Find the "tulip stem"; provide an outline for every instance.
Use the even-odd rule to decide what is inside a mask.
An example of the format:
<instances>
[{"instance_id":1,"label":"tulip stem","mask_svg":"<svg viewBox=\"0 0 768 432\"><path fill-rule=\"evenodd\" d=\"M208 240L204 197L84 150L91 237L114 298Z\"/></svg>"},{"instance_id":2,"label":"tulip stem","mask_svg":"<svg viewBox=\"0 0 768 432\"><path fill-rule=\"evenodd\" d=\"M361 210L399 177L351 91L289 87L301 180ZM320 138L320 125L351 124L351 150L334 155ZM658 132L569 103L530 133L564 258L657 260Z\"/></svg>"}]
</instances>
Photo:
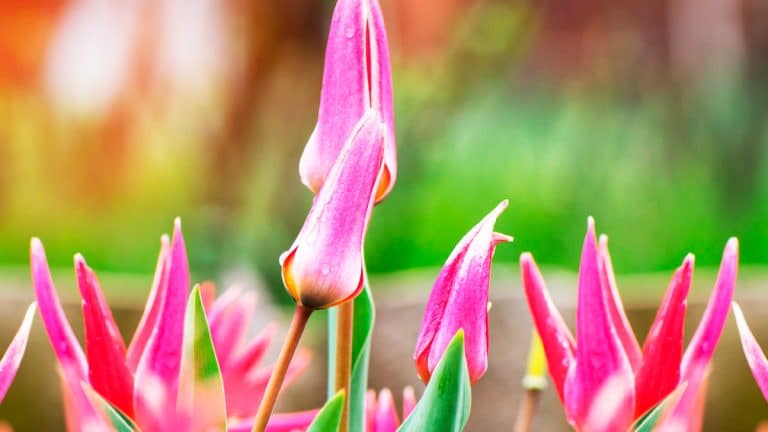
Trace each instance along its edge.
<instances>
[{"instance_id":1,"label":"tulip stem","mask_svg":"<svg viewBox=\"0 0 768 432\"><path fill-rule=\"evenodd\" d=\"M534 416L540 399L541 393L540 389L529 388L525 390L520 404L516 421L514 427L514 432L526 432L530 431Z\"/></svg>"},{"instance_id":2,"label":"tulip stem","mask_svg":"<svg viewBox=\"0 0 768 432\"><path fill-rule=\"evenodd\" d=\"M335 386L336 391L343 390L347 396L350 394L350 388L352 360L352 341L353 331L354 301L350 300L338 306L337 334L336 353ZM348 430L349 412L349 396L344 399L344 403L340 425L339 432L345 432Z\"/></svg>"},{"instance_id":3,"label":"tulip stem","mask_svg":"<svg viewBox=\"0 0 768 432\"><path fill-rule=\"evenodd\" d=\"M297 305L284 343L268 383L262 400L259 406L252 431L255 432L264 432L272 412L289 366L305 328L308 320L313 310L300 305Z\"/></svg>"}]
</instances>

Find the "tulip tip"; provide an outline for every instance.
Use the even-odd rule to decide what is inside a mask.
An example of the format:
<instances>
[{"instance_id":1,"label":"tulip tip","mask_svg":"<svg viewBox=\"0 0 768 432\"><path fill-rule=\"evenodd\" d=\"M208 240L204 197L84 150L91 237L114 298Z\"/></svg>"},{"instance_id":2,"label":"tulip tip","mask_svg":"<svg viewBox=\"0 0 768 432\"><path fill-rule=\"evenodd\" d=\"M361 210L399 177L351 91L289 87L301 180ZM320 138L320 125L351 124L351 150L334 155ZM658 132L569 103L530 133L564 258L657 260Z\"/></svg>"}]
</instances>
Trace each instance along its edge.
<instances>
[{"instance_id":1,"label":"tulip tip","mask_svg":"<svg viewBox=\"0 0 768 432\"><path fill-rule=\"evenodd\" d=\"M37 237L32 237L30 242L30 246L33 253L38 253L42 252L43 248L43 246L41 240Z\"/></svg>"},{"instance_id":2,"label":"tulip tip","mask_svg":"<svg viewBox=\"0 0 768 432\"><path fill-rule=\"evenodd\" d=\"M599 243L601 247L607 247L608 243L608 236L604 233L599 235Z\"/></svg>"},{"instance_id":3,"label":"tulip tip","mask_svg":"<svg viewBox=\"0 0 768 432\"><path fill-rule=\"evenodd\" d=\"M493 235L493 240L495 244L506 242L513 242L514 238L511 236L502 233L494 232Z\"/></svg>"},{"instance_id":4,"label":"tulip tip","mask_svg":"<svg viewBox=\"0 0 768 432\"><path fill-rule=\"evenodd\" d=\"M692 253L688 253L684 259L683 264L685 266L693 266L695 263L695 255Z\"/></svg>"},{"instance_id":5,"label":"tulip tip","mask_svg":"<svg viewBox=\"0 0 768 432\"><path fill-rule=\"evenodd\" d=\"M76 266L82 266L86 265L86 263L85 259L81 253L79 252L74 255L74 261Z\"/></svg>"},{"instance_id":6,"label":"tulip tip","mask_svg":"<svg viewBox=\"0 0 768 432\"><path fill-rule=\"evenodd\" d=\"M174 234L178 233L176 232L181 232L181 218L177 216L174 220Z\"/></svg>"},{"instance_id":7,"label":"tulip tip","mask_svg":"<svg viewBox=\"0 0 768 432\"><path fill-rule=\"evenodd\" d=\"M161 243L161 247L167 247L170 243L170 239L169 235L164 233L165 234L162 234L160 239Z\"/></svg>"},{"instance_id":8,"label":"tulip tip","mask_svg":"<svg viewBox=\"0 0 768 432\"><path fill-rule=\"evenodd\" d=\"M726 245L726 250L731 253L737 253L738 251L739 246L739 242L737 237L730 237Z\"/></svg>"}]
</instances>

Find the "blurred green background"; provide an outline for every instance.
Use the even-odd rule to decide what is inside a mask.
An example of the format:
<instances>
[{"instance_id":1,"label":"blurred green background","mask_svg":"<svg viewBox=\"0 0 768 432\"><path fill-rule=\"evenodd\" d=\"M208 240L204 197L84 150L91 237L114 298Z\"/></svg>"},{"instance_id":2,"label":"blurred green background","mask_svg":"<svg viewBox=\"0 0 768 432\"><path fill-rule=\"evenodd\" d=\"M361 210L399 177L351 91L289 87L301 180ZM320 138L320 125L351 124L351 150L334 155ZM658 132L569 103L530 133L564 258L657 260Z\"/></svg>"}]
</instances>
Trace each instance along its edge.
<instances>
[{"instance_id":1,"label":"blurred green background","mask_svg":"<svg viewBox=\"0 0 768 432\"><path fill-rule=\"evenodd\" d=\"M392 52L400 175L392 195L375 211L365 249L370 273L382 273L441 264L459 238L501 199L508 198L511 205L497 228L516 237L515 246L498 249L498 260L513 263L523 250L532 250L540 262L575 270L586 216L595 215L600 230L609 234L618 273L648 272L675 267L689 250L696 253L698 265L716 266L728 235L741 237L743 264L768 264L768 55L768 8L762 0L669 0L610 2L599 1L382 0ZM161 233L171 230L173 216L182 216L195 278L216 278L230 266L245 265L261 273L284 302L276 257L293 241L312 199L297 177L298 158L316 119L326 32L333 5L331 1L291 0L278 2L233 0L101 2L92 0L6 0L0 3L0 266L27 266L29 237L41 236L54 266L70 266L73 253L79 251L100 271L147 274L153 271Z\"/></svg>"}]
</instances>

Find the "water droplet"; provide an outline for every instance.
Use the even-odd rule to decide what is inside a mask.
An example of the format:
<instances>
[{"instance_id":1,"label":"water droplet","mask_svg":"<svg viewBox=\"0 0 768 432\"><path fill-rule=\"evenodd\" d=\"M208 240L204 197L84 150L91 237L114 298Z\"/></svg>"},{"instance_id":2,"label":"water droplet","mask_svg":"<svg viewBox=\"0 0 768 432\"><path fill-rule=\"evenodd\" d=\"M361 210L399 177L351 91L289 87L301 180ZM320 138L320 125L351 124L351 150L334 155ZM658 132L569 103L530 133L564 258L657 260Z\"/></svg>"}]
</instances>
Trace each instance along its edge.
<instances>
[{"instance_id":1,"label":"water droplet","mask_svg":"<svg viewBox=\"0 0 768 432\"><path fill-rule=\"evenodd\" d=\"M330 266L328 265L322 265L320 270L322 275L325 276L327 276L330 272Z\"/></svg>"},{"instance_id":2,"label":"water droplet","mask_svg":"<svg viewBox=\"0 0 768 432\"><path fill-rule=\"evenodd\" d=\"M355 35L355 31L354 28L347 28L345 31L345 37L349 39L353 37Z\"/></svg>"}]
</instances>

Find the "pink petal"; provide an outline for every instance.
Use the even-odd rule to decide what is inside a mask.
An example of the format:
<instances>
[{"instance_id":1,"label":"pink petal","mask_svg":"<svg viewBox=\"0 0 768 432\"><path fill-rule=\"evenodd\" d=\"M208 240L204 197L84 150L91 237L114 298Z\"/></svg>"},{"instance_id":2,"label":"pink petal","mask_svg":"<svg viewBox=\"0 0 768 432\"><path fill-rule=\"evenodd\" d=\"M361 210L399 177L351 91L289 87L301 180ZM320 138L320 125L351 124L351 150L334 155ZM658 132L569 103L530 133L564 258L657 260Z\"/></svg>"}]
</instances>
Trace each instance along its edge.
<instances>
[{"instance_id":1,"label":"pink petal","mask_svg":"<svg viewBox=\"0 0 768 432\"><path fill-rule=\"evenodd\" d=\"M403 391L403 408L402 406L403 414L403 421L408 417L415 407L416 401L414 390L412 386L406 386Z\"/></svg>"},{"instance_id":2,"label":"pink petal","mask_svg":"<svg viewBox=\"0 0 768 432\"><path fill-rule=\"evenodd\" d=\"M395 432L399 426L400 422L398 418L391 392L385 388L379 394L374 415L373 432Z\"/></svg>"},{"instance_id":3,"label":"pink petal","mask_svg":"<svg viewBox=\"0 0 768 432\"><path fill-rule=\"evenodd\" d=\"M255 371L250 371L246 374L223 374L226 397L227 412L230 417L248 417L253 416L264 394L265 389L273 369L272 366ZM309 351L300 349L295 355L289 366L283 386L283 390L291 385L308 367L312 356Z\"/></svg>"},{"instance_id":4,"label":"pink petal","mask_svg":"<svg viewBox=\"0 0 768 432\"><path fill-rule=\"evenodd\" d=\"M707 365L703 363L697 363L691 366L691 371L688 380L683 383L685 387L682 394L676 404L670 408L657 427L654 432L692 432L701 431L702 429L709 371Z\"/></svg>"},{"instance_id":5,"label":"pink petal","mask_svg":"<svg viewBox=\"0 0 768 432\"><path fill-rule=\"evenodd\" d=\"M169 239L167 235L161 236L161 247L157 262L154 278L147 303L144 310L142 317L127 352L127 364L132 371L136 370L139 361L145 350L158 319L167 288L168 270Z\"/></svg>"},{"instance_id":6,"label":"pink petal","mask_svg":"<svg viewBox=\"0 0 768 432\"><path fill-rule=\"evenodd\" d=\"M274 414L271 416L267 425L266 432L288 432L305 431L309 426L316 416L319 410L318 409L304 411L291 413L284 413ZM235 420L229 423L227 428L228 432L250 432L253 424L253 418Z\"/></svg>"},{"instance_id":7,"label":"pink petal","mask_svg":"<svg viewBox=\"0 0 768 432\"><path fill-rule=\"evenodd\" d=\"M371 105L378 112L386 126L384 141L384 164L382 178L376 200L378 203L391 191L397 176L397 169L395 135L392 81L389 51L382 12L378 0L369 0L370 14L368 25L368 36L369 62L371 97Z\"/></svg>"},{"instance_id":8,"label":"pink petal","mask_svg":"<svg viewBox=\"0 0 768 432\"><path fill-rule=\"evenodd\" d=\"M66 369L75 376L77 381L87 381L88 369L86 358L78 341L65 315L55 290L48 266L43 246L39 239L33 238L31 242L31 270L35 293L43 322L55 353L62 367Z\"/></svg>"},{"instance_id":9,"label":"pink petal","mask_svg":"<svg viewBox=\"0 0 768 432\"><path fill-rule=\"evenodd\" d=\"M461 239L447 260L437 278L425 308L425 312L414 355L420 377L426 382L449 344L458 330L463 329L466 336L465 352L470 379L473 383L480 379L487 369L488 341L488 302L492 257L497 243L501 241L511 241L509 237L493 232L495 221L508 205L507 200L503 201Z\"/></svg>"},{"instance_id":10,"label":"pink petal","mask_svg":"<svg viewBox=\"0 0 768 432\"><path fill-rule=\"evenodd\" d=\"M291 295L300 305L317 309L330 307L354 297L363 289L363 244L373 206L375 191L382 165L383 151L382 137L383 125L375 113L369 110L357 126L351 138L344 146L326 181L317 196L302 228L292 247L281 256L282 274L285 285Z\"/></svg>"},{"instance_id":11,"label":"pink petal","mask_svg":"<svg viewBox=\"0 0 768 432\"><path fill-rule=\"evenodd\" d=\"M235 357L247 332L256 303L256 295L252 292L247 292L245 295L241 296L240 300L232 305L225 314L220 315L220 319L211 322L210 330L218 359L222 369L228 368L235 361Z\"/></svg>"},{"instance_id":12,"label":"pink petal","mask_svg":"<svg viewBox=\"0 0 768 432\"><path fill-rule=\"evenodd\" d=\"M60 385L64 407L66 423L66 428L68 432L94 431L107 431L112 429L106 424L105 424L101 416L93 406L90 400L83 390L83 386L88 384L78 378L78 372L73 368L68 365L61 364L59 368Z\"/></svg>"},{"instance_id":13,"label":"pink petal","mask_svg":"<svg viewBox=\"0 0 768 432\"><path fill-rule=\"evenodd\" d=\"M522 283L535 326L541 338L547 360L547 367L559 397L564 402L564 387L567 374L575 360L575 343L573 337L559 312L551 299L542 276L534 260L533 256L529 253L522 253L520 260Z\"/></svg>"},{"instance_id":14,"label":"pink petal","mask_svg":"<svg viewBox=\"0 0 768 432\"><path fill-rule=\"evenodd\" d=\"M766 400L768 401L768 360L758 344L745 319L742 310L736 302L732 302L732 308L737 324L742 345L747 361L754 377Z\"/></svg>"},{"instance_id":15,"label":"pink petal","mask_svg":"<svg viewBox=\"0 0 768 432\"><path fill-rule=\"evenodd\" d=\"M223 374L246 374L257 368L267 351L278 330L276 324L270 324L265 327L237 356L233 362L227 368L223 369Z\"/></svg>"},{"instance_id":16,"label":"pink petal","mask_svg":"<svg viewBox=\"0 0 768 432\"><path fill-rule=\"evenodd\" d=\"M691 376L692 366L701 364L707 365L711 359L727 318L735 287L738 264L738 242L737 238L731 238L726 244L716 284L701 321L683 356L681 368L682 379L689 380Z\"/></svg>"},{"instance_id":17,"label":"pink petal","mask_svg":"<svg viewBox=\"0 0 768 432\"><path fill-rule=\"evenodd\" d=\"M608 239L606 235L601 235L599 241L601 265L601 284L605 292L606 304L618 337L623 347L632 368L635 372L639 366L642 359L642 353L639 344L631 327L620 298L615 278L612 264L608 248Z\"/></svg>"},{"instance_id":18,"label":"pink petal","mask_svg":"<svg viewBox=\"0 0 768 432\"><path fill-rule=\"evenodd\" d=\"M301 157L299 169L302 182L317 194L328 177L346 142L367 110L374 110L387 127L384 133L384 157L380 184L376 194L376 202L380 201L391 189L396 177L396 158L391 74L389 62L389 54L381 10L376 0L342 0L337 2L328 36L318 121Z\"/></svg>"},{"instance_id":19,"label":"pink petal","mask_svg":"<svg viewBox=\"0 0 768 432\"><path fill-rule=\"evenodd\" d=\"M185 312L190 283L189 267L179 218L177 219L170 251L167 292L157 322L146 349L139 362L135 377L135 387L142 390L135 393L135 403L136 417L145 432L151 432L165 429L169 421L176 421L167 414L174 411L171 404L175 405L177 398Z\"/></svg>"},{"instance_id":20,"label":"pink petal","mask_svg":"<svg viewBox=\"0 0 768 432\"><path fill-rule=\"evenodd\" d=\"M644 343L643 352L643 361L636 374L636 399L635 416L639 417L662 400L677 387L680 381L680 364L683 350L684 324L687 306L687 296L690 290L694 263L694 256L689 254L675 273L669 285L663 301Z\"/></svg>"},{"instance_id":21,"label":"pink petal","mask_svg":"<svg viewBox=\"0 0 768 432\"><path fill-rule=\"evenodd\" d=\"M624 394L625 389L630 389L625 393L630 394L629 400L617 407L610 423L612 430L624 430L632 423L634 411L634 382L632 370L622 345L616 334L604 294L605 290L601 287L600 264L593 219L589 217L587 234L584 243L578 281L577 324L577 341L576 360L566 379L565 388L565 400L566 412L570 421L578 428L585 427L593 403L610 380L613 392Z\"/></svg>"},{"instance_id":22,"label":"pink petal","mask_svg":"<svg viewBox=\"0 0 768 432\"><path fill-rule=\"evenodd\" d=\"M375 432L375 419L377 403L377 399L375 390L370 389L366 391L365 404L365 432Z\"/></svg>"},{"instance_id":23,"label":"pink petal","mask_svg":"<svg viewBox=\"0 0 768 432\"><path fill-rule=\"evenodd\" d=\"M36 303L33 303L28 307L21 325L8 348L0 361L0 404L4 398L17 373L24 355L32 323L36 309Z\"/></svg>"},{"instance_id":24,"label":"pink petal","mask_svg":"<svg viewBox=\"0 0 768 432\"><path fill-rule=\"evenodd\" d=\"M89 365L89 382L94 389L106 399L130 417L133 417L133 376L126 364L125 349L124 344L94 273L87 265L82 256L78 254L75 258L75 265L78 285L82 298L82 307L85 326L86 352Z\"/></svg>"}]
</instances>

